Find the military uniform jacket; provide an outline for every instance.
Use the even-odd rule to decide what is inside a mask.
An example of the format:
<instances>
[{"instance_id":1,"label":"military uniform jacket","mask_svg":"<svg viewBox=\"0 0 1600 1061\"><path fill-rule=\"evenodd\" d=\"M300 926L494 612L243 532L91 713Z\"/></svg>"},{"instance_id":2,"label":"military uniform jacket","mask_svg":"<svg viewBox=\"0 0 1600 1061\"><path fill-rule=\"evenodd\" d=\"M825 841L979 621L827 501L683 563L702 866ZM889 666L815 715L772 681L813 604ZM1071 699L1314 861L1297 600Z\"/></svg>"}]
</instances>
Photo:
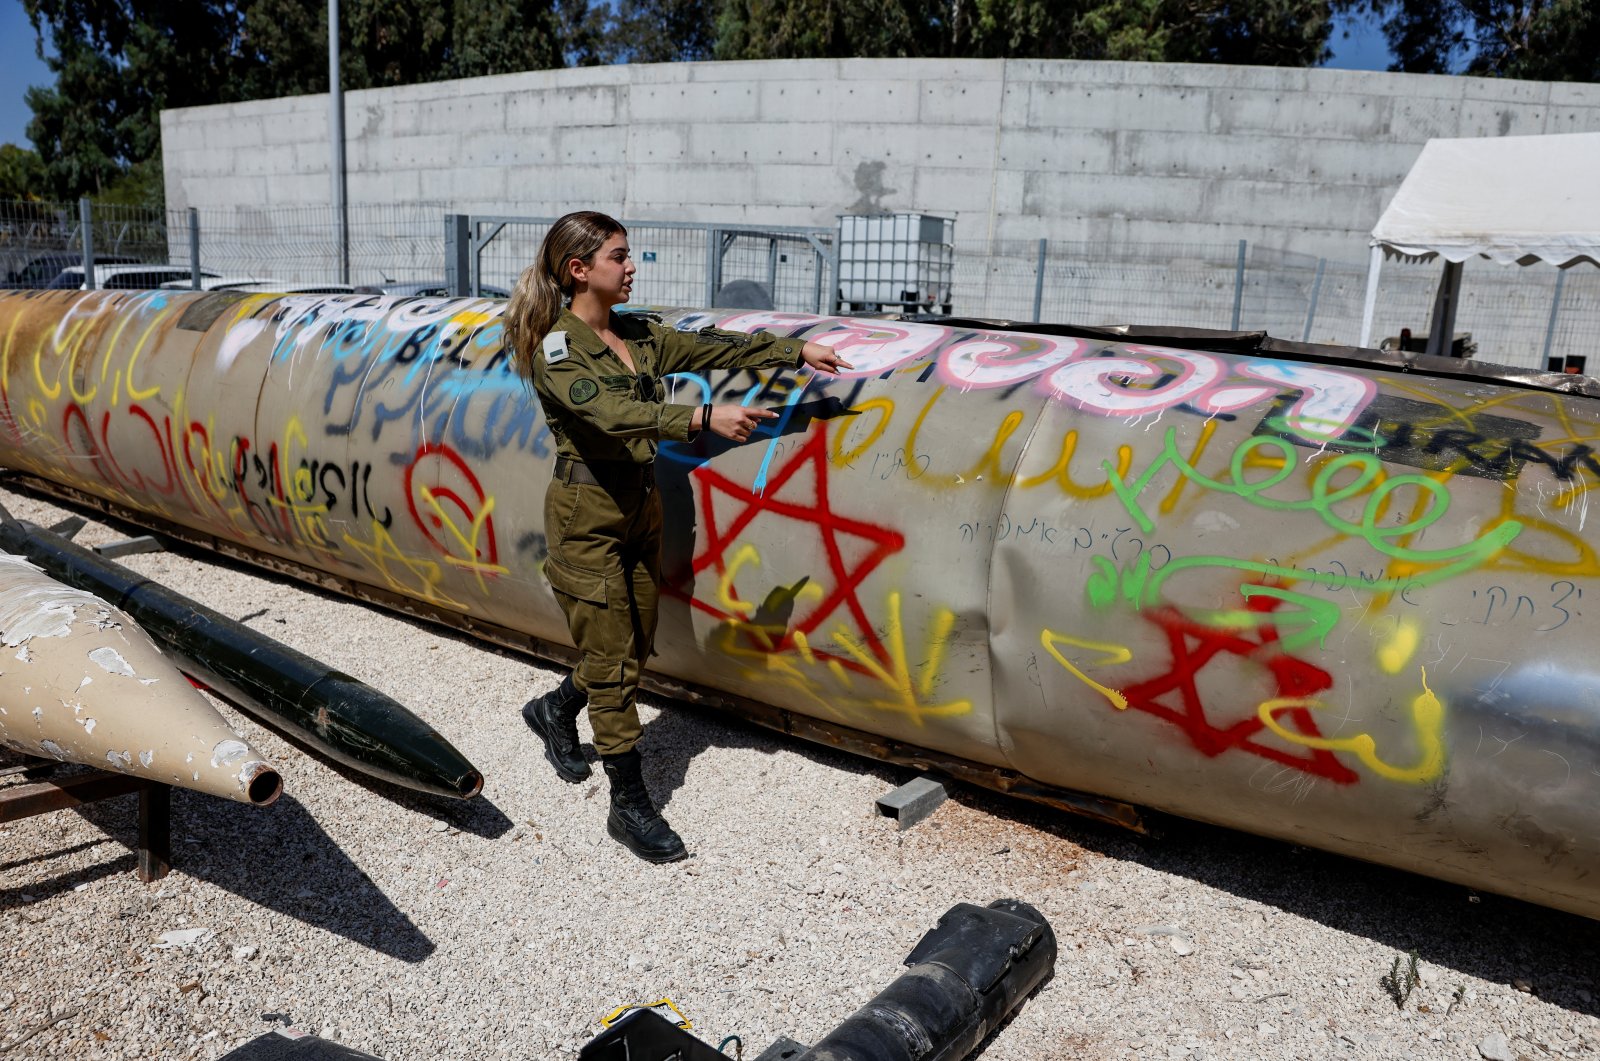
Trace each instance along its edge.
<instances>
[{"instance_id":1,"label":"military uniform jacket","mask_svg":"<svg viewBox=\"0 0 1600 1061\"><path fill-rule=\"evenodd\" d=\"M612 313L612 330L625 341L636 367L631 371L589 326L565 308L532 358L532 379L560 456L588 463L615 461L649 464L654 458L658 440L686 441L692 436L691 420L697 405L667 403L663 377L671 373L776 366L799 367L804 341L778 337L766 332L748 334L709 328L683 333L663 324L652 315Z\"/></svg>"}]
</instances>

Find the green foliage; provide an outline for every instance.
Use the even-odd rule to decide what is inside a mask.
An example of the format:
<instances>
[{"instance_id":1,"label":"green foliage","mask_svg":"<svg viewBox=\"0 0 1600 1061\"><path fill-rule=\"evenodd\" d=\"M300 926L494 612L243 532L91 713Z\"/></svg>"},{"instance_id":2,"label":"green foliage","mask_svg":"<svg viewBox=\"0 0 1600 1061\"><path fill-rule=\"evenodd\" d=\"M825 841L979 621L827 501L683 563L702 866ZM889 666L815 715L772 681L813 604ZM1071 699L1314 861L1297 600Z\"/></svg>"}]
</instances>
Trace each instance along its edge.
<instances>
[{"instance_id":1,"label":"green foliage","mask_svg":"<svg viewBox=\"0 0 1600 1061\"><path fill-rule=\"evenodd\" d=\"M1600 81L1600 15L1590 0L1342 0L1341 7L1382 21L1383 31L1396 60L1391 69L1404 72L1455 73L1543 80Z\"/></svg>"},{"instance_id":2,"label":"green foliage","mask_svg":"<svg viewBox=\"0 0 1600 1061\"><path fill-rule=\"evenodd\" d=\"M645 63L704 60L714 58L716 17L715 0L618 0L614 12L603 28L605 61ZM601 15L601 5L593 5L590 9Z\"/></svg>"},{"instance_id":3,"label":"green foliage","mask_svg":"<svg viewBox=\"0 0 1600 1061\"><path fill-rule=\"evenodd\" d=\"M746 59L933 56L957 54L951 30L954 5L943 0L885 0L875 3L852 0L720 0L716 21L715 56L719 59Z\"/></svg>"},{"instance_id":4,"label":"green foliage","mask_svg":"<svg viewBox=\"0 0 1600 1061\"><path fill-rule=\"evenodd\" d=\"M1324 59L1331 25L1331 0L883 0L877 3L849 0L719 0L714 54L723 59L871 56L988 57L1147 61L1191 61L1304 66Z\"/></svg>"},{"instance_id":5,"label":"green foliage","mask_svg":"<svg viewBox=\"0 0 1600 1061\"><path fill-rule=\"evenodd\" d=\"M1380 985L1400 1009L1404 1009L1411 994L1421 983L1418 954L1413 950L1409 955L1408 963L1403 966L1401 957L1396 956L1389 973L1380 978Z\"/></svg>"},{"instance_id":6,"label":"green foliage","mask_svg":"<svg viewBox=\"0 0 1600 1061\"><path fill-rule=\"evenodd\" d=\"M41 198L40 193L44 186L44 172L42 162L34 151L9 143L0 145L0 200L33 200Z\"/></svg>"},{"instance_id":7,"label":"green foliage","mask_svg":"<svg viewBox=\"0 0 1600 1061\"><path fill-rule=\"evenodd\" d=\"M157 204L161 201L159 113L162 109L327 91L327 0L22 0L41 43L49 41L56 54L46 59L56 83L30 89L26 97L34 115L27 131L42 161L44 190L54 198L72 198L84 194ZM563 12L588 15L587 3L551 0L342 0L341 75L346 90L558 66L564 64Z\"/></svg>"}]
</instances>

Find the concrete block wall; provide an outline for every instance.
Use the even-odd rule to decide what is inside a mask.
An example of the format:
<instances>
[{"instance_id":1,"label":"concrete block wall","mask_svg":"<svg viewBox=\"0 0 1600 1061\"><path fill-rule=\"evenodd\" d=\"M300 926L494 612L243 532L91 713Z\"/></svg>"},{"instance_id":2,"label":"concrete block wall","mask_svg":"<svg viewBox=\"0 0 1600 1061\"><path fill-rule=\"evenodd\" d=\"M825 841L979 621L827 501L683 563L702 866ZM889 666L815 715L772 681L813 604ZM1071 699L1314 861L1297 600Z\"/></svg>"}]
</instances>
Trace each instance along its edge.
<instances>
[{"instance_id":1,"label":"concrete block wall","mask_svg":"<svg viewBox=\"0 0 1600 1061\"><path fill-rule=\"evenodd\" d=\"M1103 62L861 59L738 63L690 63L542 71L346 94L351 202L429 202L464 210L555 214L585 204L640 218L831 226L837 213L870 208L954 215L961 239L1251 243L1318 256L1359 260L1367 233L1427 138L1600 130L1600 86L1342 71ZM307 96L163 112L162 125L169 206L324 205L328 202L327 98Z\"/></svg>"},{"instance_id":2,"label":"concrete block wall","mask_svg":"<svg viewBox=\"0 0 1600 1061\"><path fill-rule=\"evenodd\" d=\"M1600 131L1600 85L1304 69L1066 61L857 59L734 63L685 63L540 71L346 94L348 189L351 204L425 205L443 210L548 216L588 206L633 219L832 227L839 213L885 210L952 216L965 254L1003 242L1012 256L1041 238L1067 245L1173 244L1226 265L1239 239L1261 248L1362 265L1370 230L1428 138ZM168 205L207 208L325 206L330 202L326 95L164 111L162 125ZM960 310L998 313L996 270L973 270ZM1135 306L1132 293L1106 295L1102 319L1120 319Z\"/></svg>"}]
</instances>

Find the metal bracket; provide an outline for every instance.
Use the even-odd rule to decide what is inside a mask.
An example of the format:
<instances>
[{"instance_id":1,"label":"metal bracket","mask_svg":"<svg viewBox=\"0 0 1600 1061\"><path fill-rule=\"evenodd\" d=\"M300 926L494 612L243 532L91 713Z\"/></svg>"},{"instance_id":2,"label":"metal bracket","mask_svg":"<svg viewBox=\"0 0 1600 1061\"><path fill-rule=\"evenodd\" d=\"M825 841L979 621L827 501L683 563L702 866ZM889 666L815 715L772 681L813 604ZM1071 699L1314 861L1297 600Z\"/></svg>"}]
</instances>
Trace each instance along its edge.
<instances>
[{"instance_id":1,"label":"metal bracket","mask_svg":"<svg viewBox=\"0 0 1600 1061\"><path fill-rule=\"evenodd\" d=\"M85 527L87 522L83 517L75 516L70 516L48 528L51 533L57 534L64 538L71 540Z\"/></svg>"},{"instance_id":2,"label":"metal bracket","mask_svg":"<svg viewBox=\"0 0 1600 1061\"><path fill-rule=\"evenodd\" d=\"M164 551L164 545L153 536L146 535L122 539L94 546L92 551L108 559L114 559L122 556Z\"/></svg>"}]
</instances>

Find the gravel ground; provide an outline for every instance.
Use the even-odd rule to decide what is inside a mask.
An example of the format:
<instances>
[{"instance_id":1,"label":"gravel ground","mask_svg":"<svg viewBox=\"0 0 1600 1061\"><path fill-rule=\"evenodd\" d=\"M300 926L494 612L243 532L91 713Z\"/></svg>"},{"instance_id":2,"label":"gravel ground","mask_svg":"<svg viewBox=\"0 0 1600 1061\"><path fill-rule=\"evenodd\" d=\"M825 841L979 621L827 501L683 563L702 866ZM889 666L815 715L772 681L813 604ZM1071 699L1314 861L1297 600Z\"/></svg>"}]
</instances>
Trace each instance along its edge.
<instances>
[{"instance_id":1,"label":"gravel ground","mask_svg":"<svg viewBox=\"0 0 1600 1061\"><path fill-rule=\"evenodd\" d=\"M221 709L283 772L285 796L264 810L179 791L174 796L174 872L146 886L134 875L135 800L124 798L0 826L0 1058L213 1058L285 1023L388 1058L571 1058L614 1006L671 997L711 1045L737 1033L751 1058L781 1034L813 1043L890 981L918 937L953 903L1019 897L1047 915L1061 943L1055 974L980 1051L984 1061L1122 1058L1600 1058L1600 925L1584 919L1251 836L1172 820L1151 840L963 788L930 819L904 833L873 813L873 799L914 775L668 703L644 704L647 780L694 857L664 868L639 862L604 836L605 783L565 786L547 768L517 712L526 697L554 686L560 674L451 634L185 552L126 557L127 565L374 684L438 726L488 777L482 797L469 803L437 801L371 782L307 753L227 707ZM1380 984L1397 959L1415 952L1420 980L1401 1009ZM13 513L48 525L63 509L3 490L0 499ZM206 928L211 936L189 947L158 949L163 932ZM77 540L90 545L136 532L92 522Z\"/></svg>"}]
</instances>

